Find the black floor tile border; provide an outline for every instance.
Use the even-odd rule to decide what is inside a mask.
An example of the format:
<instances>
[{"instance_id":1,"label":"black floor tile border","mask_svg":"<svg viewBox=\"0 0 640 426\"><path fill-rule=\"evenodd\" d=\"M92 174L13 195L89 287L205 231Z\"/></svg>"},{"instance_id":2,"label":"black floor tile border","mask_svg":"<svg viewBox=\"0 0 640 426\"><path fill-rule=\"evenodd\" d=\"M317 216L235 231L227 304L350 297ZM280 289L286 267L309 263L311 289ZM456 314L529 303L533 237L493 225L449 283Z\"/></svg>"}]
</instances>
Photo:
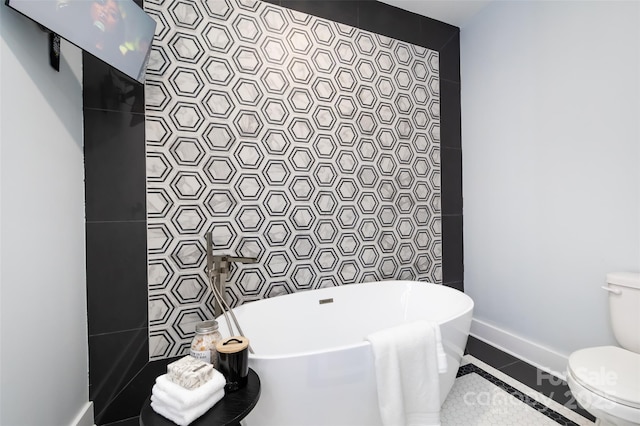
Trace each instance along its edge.
<instances>
[{"instance_id":1,"label":"black floor tile border","mask_svg":"<svg viewBox=\"0 0 640 426\"><path fill-rule=\"evenodd\" d=\"M504 367L521 361L520 359L504 352L475 337L470 335L468 338L465 353L467 353L482 361L490 366L499 370Z\"/></svg>"},{"instance_id":2,"label":"black floor tile border","mask_svg":"<svg viewBox=\"0 0 640 426\"><path fill-rule=\"evenodd\" d=\"M497 386L512 396L559 424L567 426L578 426L578 424L569 419L547 406L539 402L510 385L506 383L472 363L470 363L460 367L455 378L458 378L473 373L477 374L486 380Z\"/></svg>"},{"instance_id":3,"label":"black floor tile border","mask_svg":"<svg viewBox=\"0 0 640 426\"><path fill-rule=\"evenodd\" d=\"M595 422L596 420L594 416L583 408L577 403L565 381L558 383L555 378L552 383L547 380L542 382L538 379L545 376L550 377L547 373L541 371L534 366L487 343L470 335L467 342L465 353L470 355L486 364L537 392L572 410L574 412L588 420Z\"/></svg>"}]
</instances>

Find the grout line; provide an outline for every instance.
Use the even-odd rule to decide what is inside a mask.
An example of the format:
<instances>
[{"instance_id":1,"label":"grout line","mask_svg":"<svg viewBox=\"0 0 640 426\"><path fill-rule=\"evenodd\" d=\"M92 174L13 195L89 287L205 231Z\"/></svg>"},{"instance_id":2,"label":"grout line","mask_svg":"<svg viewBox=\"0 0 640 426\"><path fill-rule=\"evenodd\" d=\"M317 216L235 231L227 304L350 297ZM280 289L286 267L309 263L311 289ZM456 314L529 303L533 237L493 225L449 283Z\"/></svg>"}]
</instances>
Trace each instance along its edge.
<instances>
[{"instance_id":1,"label":"grout line","mask_svg":"<svg viewBox=\"0 0 640 426\"><path fill-rule=\"evenodd\" d=\"M88 337L97 337L116 334L123 333L139 331L141 331L150 328L147 326L142 326L142 327L126 329L122 330L118 330L106 332L90 334L88 334Z\"/></svg>"},{"instance_id":2,"label":"grout line","mask_svg":"<svg viewBox=\"0 0 640 426\"><path fill-rule=\"evenodd\" d=\"M134 220L86 220L86 224L107 224L126 223L136 223L145 224L147 223L147 219L136 219Z\"/></svg>"},{"instance_id":3,"label":"grout line","mask_svg":"<svg viewBox=\"0 0 640 426\"><path fill-rule=\"evenodd\" d=\"M503 370L501 369L523 362L520 360L516 360L509 363L503 365L499 367L495 366L492 366L495 368L499 370Z\"/></svg>"}]
</instances>

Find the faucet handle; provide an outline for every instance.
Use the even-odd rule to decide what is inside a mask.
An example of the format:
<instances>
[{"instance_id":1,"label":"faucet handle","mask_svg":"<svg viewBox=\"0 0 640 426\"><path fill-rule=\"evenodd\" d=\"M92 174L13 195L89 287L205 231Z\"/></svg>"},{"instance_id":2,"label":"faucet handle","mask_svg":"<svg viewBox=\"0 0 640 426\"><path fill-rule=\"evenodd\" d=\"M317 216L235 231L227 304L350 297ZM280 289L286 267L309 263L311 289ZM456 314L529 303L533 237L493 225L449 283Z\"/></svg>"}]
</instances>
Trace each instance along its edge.
<instances>
[{"instance_id":1,"label":"faucet handle","mask_svg":"<svg viewBox=\"0 0 640 426\"><path fill-rule=\"evenodd\" d=\"M250 257L237 257L226 254L220 255L213 255L213 249L212 232L207 232L205 236L207 245L206 267L205 271L209 274L224 273L229 273L229 262L248 263L256 263L258 258Z\"/></svg>"},{"instance_id":2,"label":"faucet handle","mask_svg":"<svg viewBox=\"0 0 640 426\"><path fill-rule=\"evenodd\" d=\"M230 263L235 262L248 264L257 262L257 258L249 257L237 257L228 255L211 255L213 266L213 272L222 273L229 273Z\"/></svg>"},{"instance_id":3,"label":"faucet handle","mask_svg":"<svg viewBox=\"0 0 640 426\"><path fill-rule=\"evenodd\" d=\"M231 262L246 263L253 263L257 262L257 258L249 257L237 257L226 254L220 255L213 255L211 248L212 244L210 232L207 235L207 273L211 281L211 283L217 291L218 297L224 297L225 285ZM219 316L224 311L217 298L214 304L214 315Z\"/></svg>"}]
</instances>

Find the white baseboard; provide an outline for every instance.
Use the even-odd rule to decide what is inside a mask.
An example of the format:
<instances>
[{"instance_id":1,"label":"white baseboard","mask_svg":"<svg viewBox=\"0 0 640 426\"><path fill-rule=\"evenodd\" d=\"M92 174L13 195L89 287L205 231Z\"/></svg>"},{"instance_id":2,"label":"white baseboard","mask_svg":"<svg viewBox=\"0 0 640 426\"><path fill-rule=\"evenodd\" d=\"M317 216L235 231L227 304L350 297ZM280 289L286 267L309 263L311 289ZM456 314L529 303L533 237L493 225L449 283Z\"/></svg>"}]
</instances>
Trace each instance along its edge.
<instances>
[{"instance_id":1,"label":"white baseboard","mask_svg":"<svg viewBox=\"0 0 640 426\"><path fill-rule=\"evenodd\" d=\"M566 380L566 369L568 356L560 353L495 326L474 318L472 321L470 334L474 337L526 362L544 371L564 380Z\"/></svg>"},{"instance_id":2,"label":"white baseboard","mask_svg":"<svg viewBox=\"0 0 640 426\"><path fill-rule=\"evenodd\" d=\"M93 402L89 400L82 408L70 426L94 426L94 417Z\"/></svg>"}]
</instances>

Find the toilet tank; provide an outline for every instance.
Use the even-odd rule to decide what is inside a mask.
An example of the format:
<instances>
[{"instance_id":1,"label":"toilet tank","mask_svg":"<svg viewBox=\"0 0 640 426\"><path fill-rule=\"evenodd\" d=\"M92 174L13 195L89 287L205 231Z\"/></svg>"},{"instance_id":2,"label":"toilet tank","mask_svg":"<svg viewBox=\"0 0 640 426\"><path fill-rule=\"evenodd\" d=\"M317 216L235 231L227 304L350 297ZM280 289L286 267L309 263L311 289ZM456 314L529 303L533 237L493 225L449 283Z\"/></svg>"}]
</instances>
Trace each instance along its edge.
<instances>
[{"instance_id":1,"label":"toilet tank","mask_svg":"<svg viewBox=\"0 0 640 426\"><path fill-rule=\"evenodd\" d=\"M615 337L620 346L633 352L640 353L640 273L622 272L607 274L607 281L609 293L609 307L611 326Z\"/></svg>"}]
</instances>

